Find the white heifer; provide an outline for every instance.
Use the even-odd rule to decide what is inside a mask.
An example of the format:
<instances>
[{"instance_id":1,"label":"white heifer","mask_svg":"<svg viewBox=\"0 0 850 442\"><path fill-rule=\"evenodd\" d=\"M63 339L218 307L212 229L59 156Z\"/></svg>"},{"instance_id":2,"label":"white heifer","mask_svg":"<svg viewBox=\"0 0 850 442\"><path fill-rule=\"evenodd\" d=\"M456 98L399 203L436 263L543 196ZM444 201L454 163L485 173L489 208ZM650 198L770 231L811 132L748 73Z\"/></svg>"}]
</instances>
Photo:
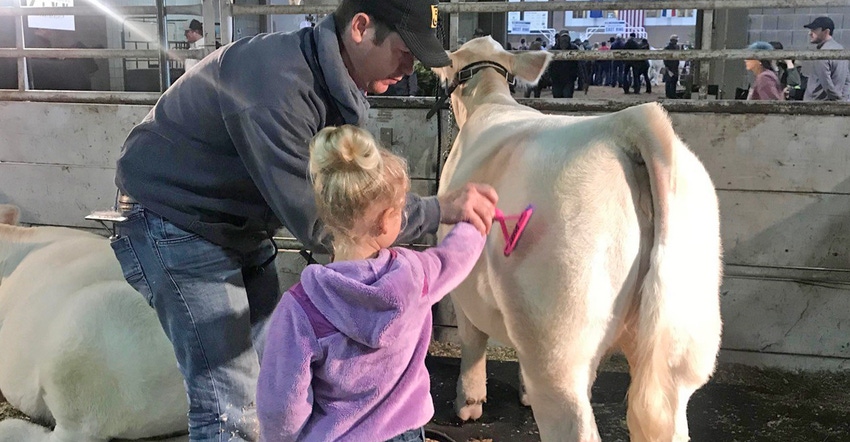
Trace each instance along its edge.
<instances>
[{"instance_id":1,"label":"white heifer","mask_svg":"<svg viewBox=\"0 0 850 442\"><path fill-rule=\"evenodd\" d=\"M107 239L81 231L65 228L0 225L0 391L11 404L39 423L56 426L53 431L33 423L12 419L0 421L0 442L97 442L115 439L135 439L185 432L187 425L187 399L174 354L154 312L125 280ZM17 208L0 205L0 221L15 223Z\"/></svg>"},{"instance_id":2,"label":"white heifer","mask_svg":"<svg viewBox=\"0 0 850 442\"><path fill-rule=\"evenodd\" d=\"M719 286L721 274L718 203L713 185L702 164L674 133L669 118L659 105L650 103L600 117L549 116L515 102L500 67L491 65L474 72L464 69L474 63L488 60L530 83L537 80L552 56L544 52L508 53L489 37L469 41L451 55L452 66L434 70L446 81L469 78L452 92L451 101L460 130L441 177L441 194L470 182L491 183L500 194L499 207L510 215L534 203L535 210L511 257L503 256L504 241L496 227L470 277L452 295L462 341L462 360L455 408L462 419L479 418L486 397L485 346L489 336L516 348L529 401L543 441L597 441L599 437L590 402L590 391L600 361L612 350L621 348L629 362L632 380L628 394L628 424L632 441L688 441L686 407L691 394L706 382L713 371L720 340Z\"/></svg>"}]
</instances>

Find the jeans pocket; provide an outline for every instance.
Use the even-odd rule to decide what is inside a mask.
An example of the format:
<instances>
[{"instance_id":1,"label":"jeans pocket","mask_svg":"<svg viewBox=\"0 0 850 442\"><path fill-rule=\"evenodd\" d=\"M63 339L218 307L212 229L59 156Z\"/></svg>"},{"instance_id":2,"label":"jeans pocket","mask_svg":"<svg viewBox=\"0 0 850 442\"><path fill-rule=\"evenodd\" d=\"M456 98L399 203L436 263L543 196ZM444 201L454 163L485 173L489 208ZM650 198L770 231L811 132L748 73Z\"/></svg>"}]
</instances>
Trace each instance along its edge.
<instances>
[{"instance_id":1,"label":"jeans pocket","mask_svg":"<svg viewBox=\"0 0 850 442\"><path fill-rule=\"evenodd\" d=\"M121 266L124 278L132 287L144 297L149 305L153 306L153 295L136 254L131 245L129 237L124 236L121 236L111 241L110 245L114 252Z\"/></svg>"},{"instance_id":2,"label":"jeans pocket","mask_svg":"<svg viewBox=\"0 0 850 442\"><path fill-rule=\"evenodd\" d=\"M149 223L155 223L157 229L152 229L157 237L156 242L159 245L166 245L190 241L199 237L200 235L183 229L175 225L166 219L161 217L149 217Z\"/></svg>"}]
</instances>

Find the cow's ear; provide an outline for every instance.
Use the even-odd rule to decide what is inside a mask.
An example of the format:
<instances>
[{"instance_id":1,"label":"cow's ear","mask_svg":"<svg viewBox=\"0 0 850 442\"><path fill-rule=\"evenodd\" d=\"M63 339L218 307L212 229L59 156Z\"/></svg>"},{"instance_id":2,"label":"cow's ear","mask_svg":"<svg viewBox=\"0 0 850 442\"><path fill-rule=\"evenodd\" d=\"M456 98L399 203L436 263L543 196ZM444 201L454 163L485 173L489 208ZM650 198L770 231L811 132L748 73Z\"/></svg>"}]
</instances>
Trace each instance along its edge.
<instances>
[{"instance_id":1,"label":"cow's ear","mask_svg":"<svg viewBox=\"0 0 850 442\"><path fill-rule=\"evenodd\" d=\"M4 204L0 204L0 224L14 225L18 225L19 215L20 213L19 208L13 205Z\"/></svg>"},{"instance_id":2,"label":"cow's ear","mask_svg":"<svg viewBox=\"0 0 850 442\"><path fill-rule=\"evenodd\" d=\"M513 60L512 73L516 76L529 83L536 84L542 75L553 56L549 51L524 51L513 55Z\"/></svg>"}]
</instances>

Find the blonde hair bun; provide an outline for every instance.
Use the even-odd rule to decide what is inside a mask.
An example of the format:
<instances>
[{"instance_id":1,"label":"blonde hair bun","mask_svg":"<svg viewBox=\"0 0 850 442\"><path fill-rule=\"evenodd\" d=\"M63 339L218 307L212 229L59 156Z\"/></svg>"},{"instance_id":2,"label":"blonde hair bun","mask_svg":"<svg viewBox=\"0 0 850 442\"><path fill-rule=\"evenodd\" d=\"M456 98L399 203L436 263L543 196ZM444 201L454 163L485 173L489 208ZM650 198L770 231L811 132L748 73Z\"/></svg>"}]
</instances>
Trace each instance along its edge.
<instances>
[{"instance_id":1,"label":"blonde hair bun","mask_svg":"<svg viewBox=\"0 0 850 442\"><path fill-rule=\"evenodd\" d=\"M349 242L357 235L355 227L372 204L378 203L401 207L404 203L405 195L410 188L406 162L400 157L381 147L368 131L352 125L345 126L324 128L314 137L310 145L309 171L312 179L318 213L324 225L334 237L334 244Z\"/></svg>"},{"instance_id":2,"label":"blonde hair bun","mask_svg":"<svg viewBox=\"0 0 850 442\"><path fill-rule=\"evenodd\" d=\"M328 127L321 130L314 138L310 146L310 172L314 177L328 171L372 171L379 172L382 165L381 157L378 146L369 133L350 124L338 127Z\"/></svg>"}]
</instances>

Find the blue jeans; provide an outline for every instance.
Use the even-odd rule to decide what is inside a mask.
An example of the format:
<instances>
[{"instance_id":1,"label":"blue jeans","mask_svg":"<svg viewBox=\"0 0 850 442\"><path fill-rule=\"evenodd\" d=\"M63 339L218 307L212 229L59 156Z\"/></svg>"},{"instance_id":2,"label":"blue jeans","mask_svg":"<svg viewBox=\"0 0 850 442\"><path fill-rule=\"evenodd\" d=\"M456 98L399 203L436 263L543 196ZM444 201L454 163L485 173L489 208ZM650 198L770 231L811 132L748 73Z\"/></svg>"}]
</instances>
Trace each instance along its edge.
<instances>
[{"instance_id":1,"label":"blue jeans","mask_svg":"<svg viewBox=\"0 0 850 442\"><path fill-rule=\"evenodd\" d=\"M241 253L216 245L193 233L181 229L158 215L135 204L131 210L124 213L128 220L117 225L117 234L111 244L128 282L143 295L156 311L163 329L173 346L179 367L184 377L189 401L189 432L191 441L254 441L259 438L255 402L260 353L263 343L263 326L273 311L280 294L274 259L277 250L271 239L250 253Z\"/></svg>"},{"instance_id":2,"label":"blue jeans","mask_svg":"<svg viewBox=\"0 0 850 442\"><path fill-rule=\"evenodd\" d=\"M388 440L385 442L424 442L425 438L424 427L410 430Z\"/></svg>"}]
</instances>

